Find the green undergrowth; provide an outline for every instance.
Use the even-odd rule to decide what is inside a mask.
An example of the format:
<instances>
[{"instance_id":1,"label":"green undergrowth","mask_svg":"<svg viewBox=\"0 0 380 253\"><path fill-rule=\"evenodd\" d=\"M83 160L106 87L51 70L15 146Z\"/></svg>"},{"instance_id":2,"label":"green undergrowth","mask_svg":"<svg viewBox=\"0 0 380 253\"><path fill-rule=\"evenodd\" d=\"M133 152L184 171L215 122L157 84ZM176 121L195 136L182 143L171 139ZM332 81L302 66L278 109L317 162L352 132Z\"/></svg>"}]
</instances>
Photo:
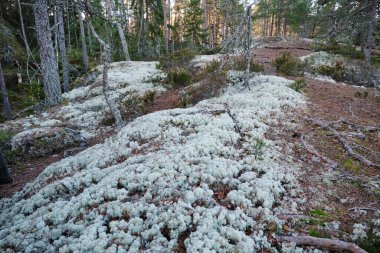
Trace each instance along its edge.
<instances>
[{"instance_id":1,"label":"green undergrowth","mask_svg":"<svg viewBox=\"0 0 380 253\"><path fill-rule=\"evenodd\" d=\"M290 52L289 51L285 51L285 52L280 53L278 57L273 61L272 65L276 68L277 72L283 74L291 76L301 76L303 71L301 70L303 69L302 62L295 56Z\"/></svg>"}]
</instances>

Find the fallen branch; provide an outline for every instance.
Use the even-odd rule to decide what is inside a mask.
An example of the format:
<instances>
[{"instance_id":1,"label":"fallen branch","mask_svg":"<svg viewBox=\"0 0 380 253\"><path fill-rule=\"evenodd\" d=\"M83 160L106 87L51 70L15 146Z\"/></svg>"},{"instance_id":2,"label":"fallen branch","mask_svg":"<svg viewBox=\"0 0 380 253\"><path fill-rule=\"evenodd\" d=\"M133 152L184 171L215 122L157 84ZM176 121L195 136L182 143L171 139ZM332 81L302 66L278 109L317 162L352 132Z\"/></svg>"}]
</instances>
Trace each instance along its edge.
<instances>
[{"instance_id":1,"label":"fallen branch","mask_svg":"<svg viewBox=\"0 0 380 253\"><path fill-rule=\"evenodd\" d=\"M294 243L298 246L311 246L328 249L329 250L343 250L354 253L367 253L366 251L362 249L354 243L350 243L335 239L317 238L309 236L281 236L277 237L277 243L292 242Z\"/></svg>"},{"instance_id":2,"label":"fallen branch","mask_svg":"<svg viewBox=\"0 0 380 253\"><path fill-rule=\"evenodd\" d=\"M334 169L335 169L338 167L338 163L320 154L314 147L307 143L304 137L304 135L301 135L301 138L300 138L302 146L304 147L306 151L318 157L322 160L328 164L329 164L329 168Z\"/></svg>"},{"instance_id":3,"label":"fallen branch","mask_svg":"<svg viewBox=\"0 0 380 253\"><path fill-rule=\"evenodd\" d=\"M279 215L278 218L282 220L297 219L310 219L311 217L307 215L299 214L282 214L284 215Z\"/></svg>"},{"instance_id":4,"label":"fallen branch","mask_svg":"<svg viewBox=\"0 0 380 253\"><path fill-rule=\"evenodd\" d=\"M352 147L350 145L347 140L345 140L342 136L335 128L331 127L331 124L325 123L320 120L313 119L305 117L307 121L310 121L324 129L325 129L333 133L333 134L341 143L350 156L354 158L359 161L363 162L365 165L377 168L380 168L380 164L375 163L367 159L363 156L353 151Z\"/></svg>"},{"instance_id":5,"label":"fallen branch","mask_svg":"<svg viewBox=\"0 0 380 253\"><path fill-rule=\"evenodd\" d=\"M292 49L296 49L303 50L312 51L308 48L302 47L293 47L289 46L291 47L275 46L264 46L264 48L271 49L279 50L283 49L285 50Z\"/></svg>"},{"instance_id":6,"label":"fallen branch","mask_svg":"<svg viewBox=\"0 0 380 253\"><path fill-rule=\"evenodd\" d=\"M376 211L374 212L379 211L380 211L380 209L365 207L355 207L353 208L348 209L348 211L359 210Z\"/></svg>"}]
</instances>

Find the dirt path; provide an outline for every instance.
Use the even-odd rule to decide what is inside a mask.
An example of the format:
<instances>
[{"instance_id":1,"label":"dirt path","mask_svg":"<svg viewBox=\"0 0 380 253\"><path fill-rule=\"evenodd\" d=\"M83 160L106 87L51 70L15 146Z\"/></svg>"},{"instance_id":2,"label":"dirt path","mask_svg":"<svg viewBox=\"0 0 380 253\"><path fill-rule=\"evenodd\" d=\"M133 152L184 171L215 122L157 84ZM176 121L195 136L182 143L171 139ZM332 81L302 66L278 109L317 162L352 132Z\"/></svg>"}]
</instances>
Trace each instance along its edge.
<instances>
[{"instance_id":1,"label":"dirt path","mask_svg":"<svg viewBox=\"0 0 380 253\"><path fill-rule=\"evenodd\" d=\"M346 240L350 239L348 235L352 234L353 224L367 224L374 218L375 210L380 210L379 196L380 174L379 169L367 166L348 155L342 144L332 133L312 123L304 121L304 116L328 122L344 120L350 123L362 126L380 126L380 88L371 88L357 87L340 83L332 83L309 78L305 78L308 85L305 94L308 100L308 109L296 120L301 127L295 132L286 131L287 126L283 126L285 133L272 137L284 139L295 144L296 150L295 160L301 163L304 175L300 180L307 202L303 208L304 214L309 215L317 210L323 212L323 217L319 217L317 223L306 223L288 224L288 229L304 234L311 234L315 236L334 237ZM360 133L355 127L345 124L339 124L336 128L340 131L357 152L376 163L380 163L380 130ZM311 53L308 43L282 43L274 44L274 47L283 47L288 49L258 48L255 52L256 60L264 65L266 74L277 74L271 63L281 52L288 51L297 56L303 56ZM301 142L301 135L305 139L306 143L314 148L322 155L338 163L338 168L334 170L329 169L327 165L319 158L307 152ZM366 248L370 252L376 252L376 247L380 247L379 242L369 240L361 242L361 246ZM341 223L339 229L335 230L330 229L326 230L318 222L326 223L332 221ZM285 76L290 79L296 80L301 78Z\"/></svg>"}]
</instances>

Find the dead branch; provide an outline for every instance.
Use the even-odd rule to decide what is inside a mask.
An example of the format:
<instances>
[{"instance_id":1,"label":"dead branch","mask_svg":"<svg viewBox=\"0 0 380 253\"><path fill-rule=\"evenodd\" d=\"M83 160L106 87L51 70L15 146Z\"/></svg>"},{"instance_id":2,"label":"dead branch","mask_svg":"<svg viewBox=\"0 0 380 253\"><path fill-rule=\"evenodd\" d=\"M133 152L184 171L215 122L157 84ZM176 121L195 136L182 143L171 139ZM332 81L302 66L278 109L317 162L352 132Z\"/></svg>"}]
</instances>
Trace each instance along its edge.
<instances>
[{"instance_id":1,"label":"dead branch","mask_svg":"<svg viewBox=\"0 0 380 253\"><path fill-rule=\"evenodd\" d=\"M311 145L307 143L304 137L304 135L301 135L301 138L300 138L302 146L304 147L306 151L313 155L317 156L318 157L322 160L328 164L329 164L329 168L334 169L335 169L338 167L338 163L330 159L329 158L322 155Z\"/></svg>"},{"instance_id":2,"label":"dead branch","mask_svg":"<svg viewBox=\"0 0 380 253\"><path fill-rule=\"evenodd\" d=\"M348 209L348 211L359 210L376 211L374 212L380 211L380 209L365 207L356 207Z\"/></svg>"},{"instance_id":3,"label":"dead branch","mask_svg":"<svg viewBox=\"0 0 380 253\"><path fill-rule=\"evenodd\" d=\"M343 250L354 253L366 253L366 251L362 249L354 243L350 243L335 239L317 238L309 236L280 236L276 238L278 243L288 242L292 242L296 243L297 246L312 246L320 248L324 248L330 250Z\"/></svg>"},{"instance_id":4,"label":"dead branch","mask_svg":"<svg viewBox=\"0 0 380 253\"><path fill-rule=\"evenodd\" d=\"M311 217L307 215L299 214L282 214L284 215L279 215L278 218L282 220L297 219L310 219Z\"/></svg>"},{"instance_id":5,"label":"dead branch","mask_svg":"<svg viewBox=\"0 0 380 253\"><path fill-rule=\"evenodd\" d=\"M363 156L355 152L350 145L347 140L345 140L339 132L335 128L331 127L331 123L325 123L320 120L313 119L306 117L305 119L319 126L324 129L329 131L333 133L333 134L341 143L350 156L354 158L359 161L363 162L365 165L377 168L380 168L380 164L378 164L369 160Z\"/></svg>"},{"instance_id":6,"label":"dead branch","mask_svg":"<svg viewBox=\"0 0 380 253\"><path fill-rule=\"evenodd\" d=\"M332 123L328 123L329 126L333 126L338 124L342 124L342 123L353 127L357 129L359 129L368 132L372 132L380 130L380 126L363 126L352 123L347 121L343 119L340 120L331 122Z\"/></svg>"},{"instance_id":7,"label":"dead branch","mask_svg":"<svg viewBox=\"0 0 380 253\"><path fill-rule=\"evenodd\" d=\"M296 47L280 46L270 46L266 45L265 47L264 45L264 48L278 50L283 50L296 49L303 50L312 51L308 48L302 47Z\"/></svg>"}]
</instances>

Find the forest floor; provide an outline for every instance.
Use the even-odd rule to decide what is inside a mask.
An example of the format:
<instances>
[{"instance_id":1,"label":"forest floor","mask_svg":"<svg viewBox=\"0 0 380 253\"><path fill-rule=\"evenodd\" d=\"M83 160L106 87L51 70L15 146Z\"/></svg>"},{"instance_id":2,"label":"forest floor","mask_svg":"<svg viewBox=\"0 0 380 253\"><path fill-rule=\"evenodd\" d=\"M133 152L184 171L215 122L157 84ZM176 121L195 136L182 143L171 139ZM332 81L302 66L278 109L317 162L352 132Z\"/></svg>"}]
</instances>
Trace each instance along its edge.
<instances>
[{"instance_id":1,"label":"forest floor","mask_svg":"<svg viewBox=\"0 0 380 253\"><path fill-rule=\"evenodd\" d=\"M301 180L303 190L309 202L304 205L305 214L309 214L316 210L323 210L324 214L320 217L324 222L333 221L338 221L341 225L338 232L345 233L350 233L354 224L367 223L374 218L375 212L380 211L380 174L379 169L365 164L349 156L342 144L331 132L305 119L310 118L329 123L345 121L337 124L337 129L344 137L348 139L354 150L375 163L380 164L380 89L348 85L344 83L334 83L304 77L308 85L304 92L308 101L308 109L297 119L300 127L296 132L289 132L283 135L271 136L275 139L285 139L296 144L297 155L296 160L301 161L305 173ZM276 49L272 48L260 48L255 51L255 60L264 65L266 74L277 74L271 63L281 52L288 51L299 57L312 53L309 42L297 41L295 42L282 42L275 45ZM299 232L314 233L323 237L342 237L335 230L321 231L318 225L311 223L293 227L289 224L289 229L293 229ZM306 145L313 147L322 156L330 159L338 164L337 168L332 170L318 157L306 151L301 141L301 135L305 140ZM364 131L354 126L370 126L378 129L372 131ZM281 75L288 79L297 80L302 78Z\"/></svg>"},{"instance_id":2,"label":"forest floor","mask_svg":"<svg viewBox=\"0 0 380 253\"><path fill-rule=\"evenodd\" d=\"M292 119L300 126L296 131L288 130L286 125L280 126L283 130L280 134L267 134L269 139L286 141L294 144L296 151L295 161L300 162L303 174L300 180L303 191L308 202L301 208L305 215L309 215L314 218L307 221L294 222L291 218L287 222L287 228L289 232L295 231L304 234L308 234L321 237L341 238L351 234L354 224L365 224L374 218L375 212L380 210L379 195L380 176L379 169L365 164L351 157L342 144L331 129L326 129L307 119L312 119L328 123L333 129L338 131L354 150L375 163L380 164L380 134L379 129L371 130L363 129L368 126L375 127L380 127L380 90L376 88L366 88L349 85L342 83L333 83L309 78L305 78L308 85L304 93L308 103L307 108L298 118ZM254 60L264 65L265 74L272 75L278 75L271 63L282 51L288 51L297 56L304 56L313 52L310 47L310 43L305 41L282 41L259 48L254 51ZM0 197L9 197L15 192L21 190L25 184L33 180L43 171L45 167L63 158L63 154L55 154L51 156L29 161L24 169L12 174L14 181L13 185L0 186ZM179 95L180 89L162 92L145 111L148 113L175 108L180 104ZM320 223L328 223L332 221L341 223L339 229L322 230ZM91 146L102 142L113 133L109 132L95 138L91 142ZM332 168L322 161L325 157L337 163L337 168ZM294 80L301 79L288 76L283 77ZM316 153L305 150L305 145Z\"/></svg>"}]
</instances>

